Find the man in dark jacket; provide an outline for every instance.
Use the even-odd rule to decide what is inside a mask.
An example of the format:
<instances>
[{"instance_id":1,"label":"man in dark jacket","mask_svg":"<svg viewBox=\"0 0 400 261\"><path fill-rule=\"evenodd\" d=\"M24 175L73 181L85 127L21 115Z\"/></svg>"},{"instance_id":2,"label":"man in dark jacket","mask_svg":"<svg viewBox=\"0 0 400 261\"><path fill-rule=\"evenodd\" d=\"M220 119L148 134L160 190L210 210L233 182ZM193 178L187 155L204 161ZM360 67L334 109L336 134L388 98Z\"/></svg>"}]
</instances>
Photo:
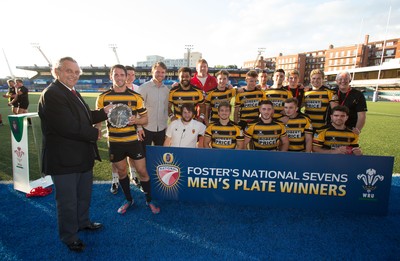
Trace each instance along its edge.
<instances>
[{"instance_id":1,"label":"man in dark jacket","mask_svg":"<svg viewBox=\"0 0 400 261\"><path fill-rule=\"evenodd\" d=\"M62 242L66 244L70 250L79 252L84 250L85 246L78 236L78 230L95 230L101 228L102 224L89 221L89 211L92 188L94 159L100 159L96 143L98 136L98 131L92 124L105 120L111 106L92 112L74 87L78 81L81 71L76 61L70 57L64 57L59 60L53 69L53 76L57 79L42 92L38 106L38 112L40 117L43 137L42 172L47 175L51 175L56 191L56 197L59 235Z\"/></svg>"}]
</instances>

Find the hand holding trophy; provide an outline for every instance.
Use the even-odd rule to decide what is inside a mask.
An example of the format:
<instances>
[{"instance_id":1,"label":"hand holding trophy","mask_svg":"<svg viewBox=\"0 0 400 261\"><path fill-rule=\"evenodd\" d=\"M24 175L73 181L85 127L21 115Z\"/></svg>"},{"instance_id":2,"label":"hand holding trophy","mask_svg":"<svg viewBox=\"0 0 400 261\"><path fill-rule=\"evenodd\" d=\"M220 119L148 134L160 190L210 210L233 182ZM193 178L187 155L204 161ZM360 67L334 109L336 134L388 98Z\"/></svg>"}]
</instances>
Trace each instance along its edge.
<instances>
[{"instance_id":1,"label":"hand holding trophy","mask_svg":"<svg viewBox=\"0 0 400 261\"><path fill-rule=\"evenodd\" d=\"M132 115L132 111L130 107L124 104L118 103L120 104L115 104L108 114L108 121L113 127L118 128L122 128L127 126L129 122L129 120Z\"/></svg>"}]
</instances>

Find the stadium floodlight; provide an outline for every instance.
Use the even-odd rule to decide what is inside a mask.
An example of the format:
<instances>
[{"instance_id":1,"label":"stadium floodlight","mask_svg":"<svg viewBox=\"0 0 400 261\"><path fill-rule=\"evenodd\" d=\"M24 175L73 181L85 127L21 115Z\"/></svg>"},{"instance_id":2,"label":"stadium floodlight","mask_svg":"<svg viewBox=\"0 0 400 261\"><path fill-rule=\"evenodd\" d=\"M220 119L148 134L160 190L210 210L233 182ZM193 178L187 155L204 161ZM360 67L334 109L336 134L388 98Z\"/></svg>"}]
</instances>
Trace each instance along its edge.
<instances>
[{"instance_id":1,"label":"stadium floodlight","mask_svg":"<svg viewBox=\"0 0 400 261\"><path fill-rule=\"evenodd\" d=\"M266 48L260 47L259 49L258 47L258 52L257 57L254 63L253 68L255 69L259 58L264 52Z\"/></svg>"},{"instance_id":2,"label":"stadium floodlight","mask_svg":"<svg viewBox=\"0 0 400 261\"><path fill-rule=\"evenodd\" d=\"M120 64L120 62L117 51L117 44L109 44L109 46L113 51L114 53L118 64Z\"/></svg>"},{"instance_id":3,"label":"stadium floodlight","mask_svg":"<svg viewBox=\"0 0 400 261\"><path fill-rule=\"evenodd\" d=\"M39 43L31 43L31 46L34 48L38 49L38 50L47 62L49 67L52 67L52 65L51 61L50 61L42 50Z\"/></svg>"},{"instance_id":4,"label":"stadium floodlight","mask_svg":"<svg viewBox=\"0 0 400 261\"><path fill-rule=\"evenodd\" d=\"M187 50L187 67L190 67L190 51L193 50L193 45L185 45L185 49Z\"/></svg>"}]
</instances>

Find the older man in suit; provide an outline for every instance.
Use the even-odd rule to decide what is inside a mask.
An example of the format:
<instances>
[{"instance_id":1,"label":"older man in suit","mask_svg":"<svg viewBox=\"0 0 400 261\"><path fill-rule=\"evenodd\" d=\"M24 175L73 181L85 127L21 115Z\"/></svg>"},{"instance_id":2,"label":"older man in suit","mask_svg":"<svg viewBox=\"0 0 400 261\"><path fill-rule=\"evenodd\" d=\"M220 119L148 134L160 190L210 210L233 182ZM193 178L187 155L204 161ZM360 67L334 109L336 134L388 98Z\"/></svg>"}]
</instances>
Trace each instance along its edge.
<instances>
[{"instance_id":1,"label":"older man in suit","mask_svg":"<svg viewBox=\"0 0 400 261\"><path fill-rule=\"evenodd\" d=\"M44 174L51 175L56 191L56 197L59 235L62 242L66 244L70 250L79 252L84 250L85 246L78 236L78 230L96 230L102 227L102 224L90 221L89 212L92 188L94 159L100 159L96 143L98 136L98 131L92 124L105 120L112 105L96 111L91 111L74 87L78 81L81 71L76 61L70 57L64 57L59 60L54 67L52 72L56 80L43 91L39 100L38 111L41 121L43 141L42 170Z\"/></svg>"}]
</instances>

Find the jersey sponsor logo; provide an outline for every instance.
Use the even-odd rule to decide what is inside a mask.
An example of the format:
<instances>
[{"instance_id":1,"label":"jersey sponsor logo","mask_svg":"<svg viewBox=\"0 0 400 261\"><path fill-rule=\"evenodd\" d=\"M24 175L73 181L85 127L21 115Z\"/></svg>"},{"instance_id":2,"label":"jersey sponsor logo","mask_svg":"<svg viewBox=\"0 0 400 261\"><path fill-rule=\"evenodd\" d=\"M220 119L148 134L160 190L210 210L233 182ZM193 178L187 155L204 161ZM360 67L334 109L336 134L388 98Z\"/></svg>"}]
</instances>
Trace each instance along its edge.
<instances>
[{"instance_id":1,"label":"jersey sponsor logo","mask_svg":"<svg viewBox=\"0 0 400 261\"><path fill-rule=\"evenodd\" d=\"M232 139L228 138L216 138L215 140L215 144L220 145L227 146L232 145Z\"/></svg>"},{"instance_id":2,"label":"jersey sponsor logo","mask_svg":"<svg viewBox=\"0 0 400 261\"><path fill-rule=\"evenodd\" d=\"M243 105L244 108L253 107L258 107L259 105L259 100L255 100L249 99L251 100L246 100Z\"/></svg>"},{"instance_id":3,"label":"jersey sponsor logo","mask_svg":"<svg viewBox=\"0 0 400 261\"><path fill-rule=\"evenodd\" d=\"M332 151L333 150L334 150L344 145L337 144L335 143L330 145Z\"/></svg>"},{"instance_id":4,"label":"jersey sponsor logo","mask_svg":"<svg viewBox=\"0 0 400 261\"><path fill-rule=\"evenodd\" d=\"M277 143L277 139L275 138L260 138L258 141L259 144L263 146L272 145L276 145Z\"/></svg>"},{"instance_id":5,"label":"jersey sponsor logo","mask_svg":"<svg viewBox=\"0 0 400 261\"><path fill-rule=\"evenodd\" d=\"M306 104L307 107L310 108L321 108L322 106L322 102L320 101L314 100L310 100L312 101L307 101Z\"/></svg>"},{"instance_id":6,"label":"jersey sponsor logo","mask_svg":"<svg viewBox=\"0 0 400 261\"><path fill-rule=\"evenodd\" d=\"M286 132L288 136L289 139L300 138L302 137L302 133L301 130L287 130Z\"/></svg>"},{"instance_id":7,"label":"jersey sponsor logo","mask_svg":"<svg viewBox=\"0 0 400 261\"><path fill-rule=\"evenodd\" d=\"M270 99L270 100L273 104L274 107L283 107L284 105L282 100L278 100Z\"/></svg>"}]
</instances>

